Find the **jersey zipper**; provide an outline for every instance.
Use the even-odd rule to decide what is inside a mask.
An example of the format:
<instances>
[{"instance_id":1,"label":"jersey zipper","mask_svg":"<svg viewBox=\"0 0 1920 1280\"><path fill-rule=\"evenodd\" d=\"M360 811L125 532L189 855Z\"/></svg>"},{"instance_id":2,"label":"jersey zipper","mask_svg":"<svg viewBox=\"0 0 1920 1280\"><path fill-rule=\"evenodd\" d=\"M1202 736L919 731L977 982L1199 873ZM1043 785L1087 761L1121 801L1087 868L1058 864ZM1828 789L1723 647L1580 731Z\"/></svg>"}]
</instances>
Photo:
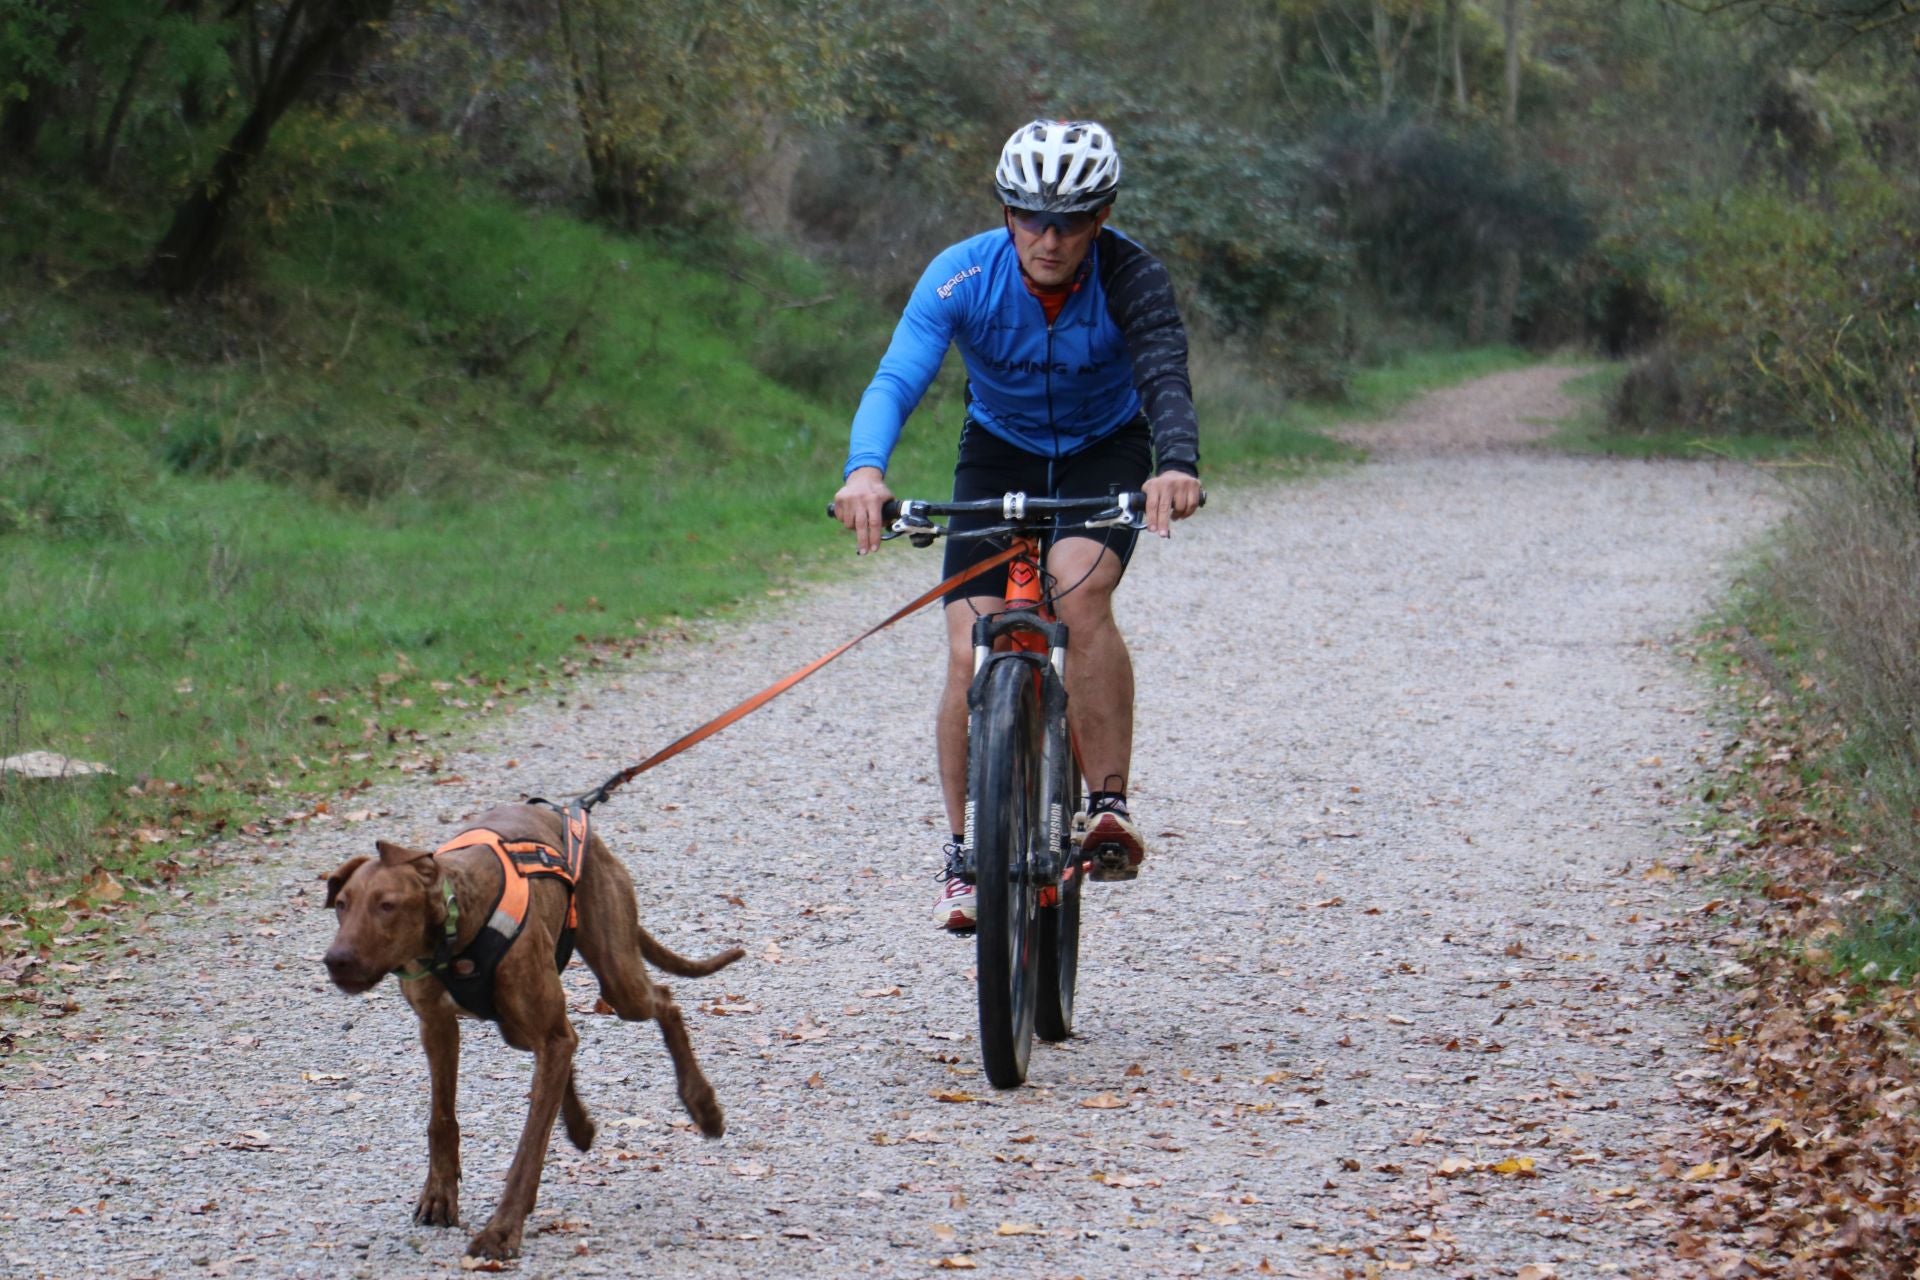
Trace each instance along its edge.
<instances>
[{"instance_id":1,"label":"jersey zipper","mask_svg":"<svg viewBox=\"0 0 1920 1280\"><path fill-rule=\"evenodd\" d=\"M1055 439L1055 453L1058 454L1058 434L1055 419L1052 392L1052 373L1054 361L1054 323L1050 320L1047 325L1046 368L1045 381L1049 428Z\"/></svg>"}]
</instances>

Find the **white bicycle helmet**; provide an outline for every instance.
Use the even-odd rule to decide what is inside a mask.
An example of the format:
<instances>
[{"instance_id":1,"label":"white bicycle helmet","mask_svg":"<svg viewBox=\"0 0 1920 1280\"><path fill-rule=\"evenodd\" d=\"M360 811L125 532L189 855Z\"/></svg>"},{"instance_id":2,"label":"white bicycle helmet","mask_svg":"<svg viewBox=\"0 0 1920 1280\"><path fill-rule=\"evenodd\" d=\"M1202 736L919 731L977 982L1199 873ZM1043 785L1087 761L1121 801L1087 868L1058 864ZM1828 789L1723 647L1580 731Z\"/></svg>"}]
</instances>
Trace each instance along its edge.
<instances>
[{"instance_id":1,"label":"white bicycle helmet","mask_svg":"<svg viewBox=\"0 0 1920 1280\"><path fill-rule=\"evenodd\" d=\"M1019 209L1064 213L1096 210L1114 202L1121 174L1121 162L1110 133L1097 122L1036 120L1016 130L1004 145L995 175L995 187L1003 204Z\"/></svg>"}]
</instances>

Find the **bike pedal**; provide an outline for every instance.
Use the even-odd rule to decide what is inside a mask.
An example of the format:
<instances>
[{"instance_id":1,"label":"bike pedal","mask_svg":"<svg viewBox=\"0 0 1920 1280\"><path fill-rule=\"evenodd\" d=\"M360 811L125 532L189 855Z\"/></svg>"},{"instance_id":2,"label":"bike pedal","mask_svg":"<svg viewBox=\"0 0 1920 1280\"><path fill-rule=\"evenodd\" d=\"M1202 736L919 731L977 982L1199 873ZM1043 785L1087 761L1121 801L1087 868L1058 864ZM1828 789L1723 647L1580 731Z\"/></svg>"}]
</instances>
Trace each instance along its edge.
<instances>
[{"instance_id":1,"label":"bike pedal","mask_svg":"<svg viewBox=\"0 0 1920 1280\"><path fill-rule=\"evenodd\" d=\"M1090 851L1092 856L1087 864L1089 880L1100 882L1130 881L1138 877L1139 864L1130 858L1126 849L1116 844L1104 844Z\"/></svg>"}]
</instances>

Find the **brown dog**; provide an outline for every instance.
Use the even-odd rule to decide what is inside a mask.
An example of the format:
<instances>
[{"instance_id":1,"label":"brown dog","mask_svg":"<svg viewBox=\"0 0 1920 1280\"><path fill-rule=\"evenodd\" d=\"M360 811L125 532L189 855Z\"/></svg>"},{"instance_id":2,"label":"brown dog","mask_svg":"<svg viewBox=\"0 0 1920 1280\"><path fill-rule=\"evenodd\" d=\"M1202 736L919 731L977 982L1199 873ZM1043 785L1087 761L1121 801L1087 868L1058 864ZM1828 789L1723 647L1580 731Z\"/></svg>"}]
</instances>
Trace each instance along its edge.
<instances>
[{"instance_id":1,"label":"brown dog","mask_svg":"<svg viewBox=\"0 0 1920 1280\"><path fill-rule=\"evenodd\" d=\"M468 1255L501 1260L518 1253L524 1222L534 1204L555 1117L562 1114L569 1139L582 1151L589 1148L596 1130L575 1090L572 1065L577 1042L555 962L566 932L574 932L580 953L599 981L603 999L623 1020L656 1020L673 1060L681 1101L705 1135L718 1138L724 1131L723 1113L693 1054L681 1014L668 989L651 982L642 960L684 977L709 975L744 955L737 947L698 962L683 958L654 939L639 923L632 878L596 835L589 838L574 883L571 919L566 882L549 870L526 878L521 898L495 846L562 849L566 837L560 814L535 805L507 805L488 811L472 825L500 839L456 848L473 830L435 854L378 841L379 858L353 857L329 875L326 905L337 912L338 930L324 960L333 984L349 994L364 993L390 973L402 971L402 991L417 1014L430 1070L429 1172L414 1214L416 1223L455 1226L458 1217L459 1131L455 1111L459 1034L456 1017L472 1013L454 1002L453 990L473 1004L469 955L485 951L484 929L496 928L517 900L525 921L499 958L489 990L480 999L482 1014L496 1020L507 1043L535 1055L530 1107L496 1212L468 1246Z\"/></svg>"}]
</instances>

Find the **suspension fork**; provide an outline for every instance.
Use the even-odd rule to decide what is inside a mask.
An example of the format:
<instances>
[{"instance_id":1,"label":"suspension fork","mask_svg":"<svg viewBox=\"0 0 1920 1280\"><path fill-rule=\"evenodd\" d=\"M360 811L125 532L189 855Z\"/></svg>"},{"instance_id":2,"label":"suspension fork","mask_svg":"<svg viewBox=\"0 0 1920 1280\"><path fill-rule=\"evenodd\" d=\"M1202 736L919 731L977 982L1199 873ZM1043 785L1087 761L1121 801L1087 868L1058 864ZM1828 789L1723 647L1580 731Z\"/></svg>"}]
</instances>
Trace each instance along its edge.
<instances>
[{"instance_id":1,"label":"suspension fork","mask_svg":"<svg viewBox=\"0 0 1920 1280\"><path fill-rule=\"evenodd\" d=\"M1010 562L1005 612L976 618L973 628L974 688L980 688L986 669L992 661L1020 661L1031 665L1043 721L1040 804L1047 834L1034 871L1044 896L1054 894L1066 864L1071 837L1070 803L1072 771L1078 768L1066 716L1067 699L1065 676L1068 627L1053 617L1045 599L1036 543L1028 538L1027 553Z\"/></svg>"}]
</instances>

